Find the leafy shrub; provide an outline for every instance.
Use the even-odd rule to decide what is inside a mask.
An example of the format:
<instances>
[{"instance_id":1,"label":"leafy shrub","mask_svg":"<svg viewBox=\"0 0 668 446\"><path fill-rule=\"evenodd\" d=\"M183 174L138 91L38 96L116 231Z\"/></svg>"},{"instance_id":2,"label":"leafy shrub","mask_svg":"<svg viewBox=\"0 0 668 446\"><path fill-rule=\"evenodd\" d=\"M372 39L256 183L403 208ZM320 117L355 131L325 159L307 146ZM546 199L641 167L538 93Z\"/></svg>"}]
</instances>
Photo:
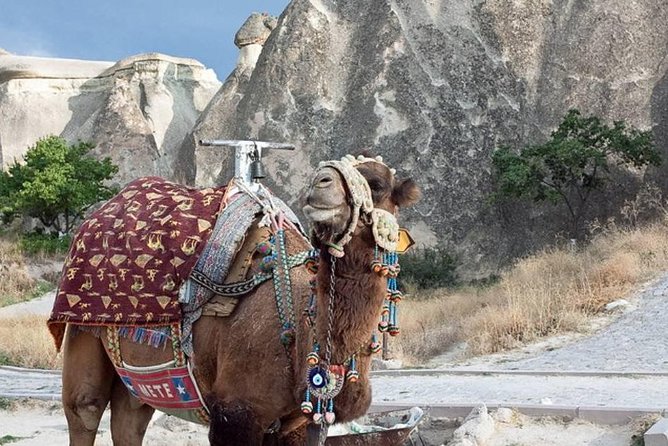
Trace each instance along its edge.
<instances>
[{"instance_id":1,"label":"leafy shrub","mask_svg":"<svg viewBox=\"0 0 668 446\"><path fill-rule=\"evenodd\" d=\"M4 222L8 222L21 215L39 219L45 228L52 228L61 233L70 233L83 217L86 210L98 202L112 197L117 191L113 188L107 186L103 183L112 178L118 169L109 158L99 161L88 155L94 146L85 142L69 145L62 137L50 136L40 140L25 153L23 164L17 161L6 171L0 171L0 217Z\"/></svg>"},{"instance_id":2,"label":"leafy shrub","mask_svg":"<svg viewBox=\"0 0 668 446\"><path fill-rule=\"evenodd\" d=\"M492 197L496 199L509 198L523 198L538 202L547 201L553 203L561 202L566 206L570 219L570 237L577 239L582 235L582 225L590 200L592 192L604 190L612 177L610 173L612 166L616 165L639 169L649 166L661 165L661 156L655 145L651 131L641 131L629 126L623 121L616 121L610 127L595 116L583 117L579 110L569 110L557 129L552 132L550 140L540 145L523 147L518 153L509 147L501 147L491 156L495 172L497 192Z\"/></svg>"},{"instance_id":3,"label":"leafy shrub","mask_svg":"<svg viewBox=\"0 0 668 446\"><path fill-rule=\"evenodd\" d=\"M424 248L400 257L401 272L399 278L401 284L411 284L423 289L453 286L458 283L458 278L456 272L457 262L455 257L450 254L447 250L440 248L428 249Z\"/></svg>"},{"instance_id":4,"label":"leafy shrub","mask_svg":"<svg viewBox=\"0 0 668 446\"><path fill-rule=\"evenodd\" d=\"M69 248L71 241L71 236L67 235L59 237L57 234L48 234L37 232L34 232L22 235L20 242L21 249L25 253L32 256L43 254L53 255L58 254L66 254Z\"/></svg>"}]
</instances>

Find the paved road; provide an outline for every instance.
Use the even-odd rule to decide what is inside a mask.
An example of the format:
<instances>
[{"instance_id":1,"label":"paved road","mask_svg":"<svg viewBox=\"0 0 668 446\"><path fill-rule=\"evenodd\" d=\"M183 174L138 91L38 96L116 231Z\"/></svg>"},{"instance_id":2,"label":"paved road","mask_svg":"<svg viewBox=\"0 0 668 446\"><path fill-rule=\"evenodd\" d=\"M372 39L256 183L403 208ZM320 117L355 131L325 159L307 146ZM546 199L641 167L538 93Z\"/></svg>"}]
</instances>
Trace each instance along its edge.
<instances>
[{"instance_id":1,"label":"paved road","mask_svg":"<svg viewBox=\"0 0 668 446\"><path fill-rule=\"evenodd\" d=\"M481 402L489 404L526 405L591 406L637 408L668 409L668 375L644 376L620 374L610 376L554 375L508 373L477 373L465 374L434 370L430 371L421 370L411 374L410 370L397 374L389 373L375 374L372 378L374 403L412 403L425 405L444 404L469 404ZM49 400L60 400L60 374L56 372L40 372L3 366L0 370L0 397L30 397Z\"/></svg>"},{"instance_id":2,"label":"paved road","mask_svg":"<svg viewBox=\"0 0 668 446\"><path fill-rule=\"evenodd\" d=\"M32 300L4 307L0 307L0 318L7 318L32 315L38 315L49 316L55 299L55 290L54 290Z\"/></svg>"},{"instance_id":3,"label":"paved road","mask_svg":"<svg viewBox=\"0 0 668 446\"><path fill-rule=\"evenodd\" d=\"M376 376L372 378L374 404L393 402L415 403L432 405L437 404L454 405L484 403L491 405L534 405L579 407L584 406L660 409L668 409L668 376L554 376L518 374L491 374L466 375L438 374L427 376L406 375L402 376Z\"/></svg>"},{"instance_id":4,"label":"paved road","mask_svg":"<svg viewBox=\"0 0 668 446\"><path fill-rule=\"evenodd\" d=\"M469 365L460 365L451 370L443 369L399 376L388 373L377 374L372 379L375 402L407 402L425 404L453 404L478 402L511 404L539 404L581 406L668 408L668 373L652 376L625 375L607 376L557 376L539 373L577 370L593 372L602 371L627 371L668 372L668 275L641 294L634 302L637 308L625 314L596 334L550 351L539 352L519 359L512 354L472 361ZM60 399L60 377L58 373L47 373L6 368L0 368L0 396L30 396L42 399ZM492 373L460 374L467 369L481 368L481 364ZM505 371L539 371L533 375L494 373Z\"/></svg>"},{"instance_id":5,"label":"paved road","mask_svg":"<svg viewBox=\"0 0 668 446\"><path fill-rule=\"evenodd\" d=\"M0 397L20 398L29 397L45 400L60 400L61 386L61 376L59 371L42 371L10 367L3 367L0 367Z\"/></svg>"}]
</instances>

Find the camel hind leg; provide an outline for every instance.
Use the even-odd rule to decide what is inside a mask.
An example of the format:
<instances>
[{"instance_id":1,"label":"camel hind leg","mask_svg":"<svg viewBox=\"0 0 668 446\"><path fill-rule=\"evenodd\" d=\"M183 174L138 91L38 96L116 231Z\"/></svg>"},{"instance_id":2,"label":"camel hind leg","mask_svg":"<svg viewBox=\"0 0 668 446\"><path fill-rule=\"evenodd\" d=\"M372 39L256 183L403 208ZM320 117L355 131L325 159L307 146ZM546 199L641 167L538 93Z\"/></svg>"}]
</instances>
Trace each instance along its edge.
<instances>
[{"instance_id":1,"label":"camel hind leg","mask_svg":"<svg viewBox=\"0 0 668 446\"><path fill-rule=\"evenodd\" d=\"M154 412L153 408L141 402L131 395L123 383L120 378L116 377L112 388L111 405L111 432L114 445L125 446L141 446L148 425Z\"/></svg>"},{"instance_id":2,"label":"camel hind leg","mask_svg":"<svg viewBox=\"0 0 668 446\"><path fill-rule=\"evenodd\" d=\"M113 366L107 356L100 339L87 332L72 333L72 326L68 326L64 344L62 380L62 401L68 424L70 441L70 446L86 446L93 445L101 417L110 399L112 384L114 380L114 371Z\"/></svg>"}]
</instances>

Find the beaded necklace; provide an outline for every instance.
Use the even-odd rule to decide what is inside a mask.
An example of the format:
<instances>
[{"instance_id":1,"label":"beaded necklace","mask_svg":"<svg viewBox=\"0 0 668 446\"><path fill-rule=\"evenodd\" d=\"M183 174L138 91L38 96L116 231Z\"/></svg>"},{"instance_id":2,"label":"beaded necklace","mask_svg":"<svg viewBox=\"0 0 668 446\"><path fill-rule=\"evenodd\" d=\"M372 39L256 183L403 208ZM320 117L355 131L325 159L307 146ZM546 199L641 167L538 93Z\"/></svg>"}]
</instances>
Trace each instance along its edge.
<instances>
[{"instance_id":1,"label":"beaded necklace","mask_svg":"<svg viewBox=\"0 0 668 446\"><path fill-rule=\"evenodd\" d=\"M316 279L311 280L311 293L308 306L304 311L305 322L312 329L313 349L306 355L307 370L306 377L307 387L304 399L300 406L303 413L312 417L314 423L329 425L335 423L334 399L341 391L345 383L356 383L359 379L359 372L357 368L357 355L362 354L374 354L382 349L375 331L371 336L370 342L362 347L340 365L331 364L331 334L334 297L334 280L337 257L331 256L330 278L328 302L328 325L324 356L321 356L321 347L316 338ZM387 278L386 294L378 325L378 332L387 332L392 336L399 335L398 314L398 305L403 295L397 288L396 278L400 271L397 253L384 251L381 255L377 245L374 250L374 259L370 266L371 270L383 277ZM319 251L313 250L304 264L309 272L316 274L318 270Z\"/></svg>"}]
</instances>

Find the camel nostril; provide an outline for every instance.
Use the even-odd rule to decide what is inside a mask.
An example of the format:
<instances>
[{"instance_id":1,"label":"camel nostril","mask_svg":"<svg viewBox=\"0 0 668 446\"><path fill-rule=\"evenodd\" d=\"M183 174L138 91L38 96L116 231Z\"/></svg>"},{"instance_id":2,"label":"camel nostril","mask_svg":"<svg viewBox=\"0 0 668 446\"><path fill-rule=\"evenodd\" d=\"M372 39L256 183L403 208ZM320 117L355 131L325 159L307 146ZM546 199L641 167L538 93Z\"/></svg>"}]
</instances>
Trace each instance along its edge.
<instances>
[{"instance_id":1,"label":"camel nostril","mask_svg":"<svg viewBox=\"0 0 668 446\"><path fill-rule=\"evenodd\" d=\"M323 174L316 178L316 186L319 187L328 187L333 183L333 179L331 175L327 174Z\"/></svg>"}]
</instances>

